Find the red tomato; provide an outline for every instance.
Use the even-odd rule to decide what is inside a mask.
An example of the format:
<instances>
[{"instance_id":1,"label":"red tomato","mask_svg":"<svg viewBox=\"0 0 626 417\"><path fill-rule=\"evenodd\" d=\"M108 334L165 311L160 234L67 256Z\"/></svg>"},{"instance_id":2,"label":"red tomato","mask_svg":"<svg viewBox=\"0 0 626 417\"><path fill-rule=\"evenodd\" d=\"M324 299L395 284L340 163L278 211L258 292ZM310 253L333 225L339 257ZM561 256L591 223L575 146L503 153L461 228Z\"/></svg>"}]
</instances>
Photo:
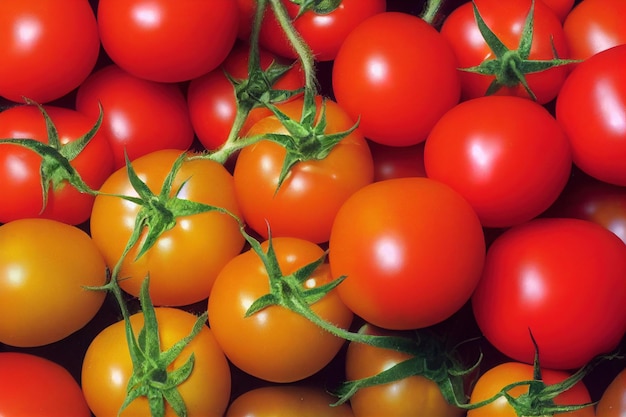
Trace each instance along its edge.
<instances>
[{"instance_id":1,"label":"red tomato","mask_svg":"<svg viewBox=\"0 0 626 417\"><path fill-rule=\"evenodd\" d=\"M505 362L488 370L480 376L471 393L470 403L476 403L491 398L509 384L522 381L533 380L533 366L527 364L514 362ZM501 397L496 400L484 406L468 411L467 417L519 417L505 397ZM571 388L555 397L554 402L559 405L578 405L592 402L586 387L581 381ZM542 369L541 373L543 382L549 386L560 382L571 375L566 372ZM569 412L566 416L577 417L594 417L594 410L592 405L576 411ZM527 384L513 388L507 392L515 399L529 392Z\"/></svg>"},{"instance_id":2,"label":"red tomato","mask_svg":"<svg viewBox=\"0 0 626 417\"><path fill-rule=\"evenodd\" d=\"M447 184L458 192L473 206L484 227L506 227L529 220L546 210L557 198L567 183L572 165L572 158L569 143L561 128L554 118L543 106L524 98L501 96L489 96L463 102L445 114L436 124L426 141L424 153L424 161L426 172L429 177Z\"/></svg>"},{"instance_id":3,"label":"red tomato","mask_svg":"<svg viewBox=\"0 0 626 417\"><path fill-rule=\"evenodd\" d=\"M342 203L353 193L373 180L373 164L370 149L358 128L341 140L325 158L298 162L276 192L286 152L284 147L270 140L263 140L243 149L238 156L233 174L237 196L245 221L254 231L267 238L269 225L273 237L286 236L303 238L320 244L328 240L333 220ZM355 123L337 103L326 99L326 125L325 133L330 134L349 130ZM249 128L248 136L273 133L284 134L288 133L276 116L268 116ZM280 109L293 119L300 120L304 100L300 98L281 105ZM317 101L318 119L321 99Z\"/></svg>"},{"instance_id":4,"label":"red tomato","mask_svg":"<svg viewBox=\"0 0 626 417\"><path fill-rule=\"evenodd\" d=\"M568 50L561 23L553 11L543 3L529 0L511 0L504 2L500 0L477 0L473 2L467 2L456 9L448 16L441 28L441 35L448 40L456 55L460 68L468 68L480 65L484 61L493 60L497 57L483 38L475 19L473 5L475 4L485 23L508 49L514 51L518 49L523 27L532 4L534 4L532 43L528 60L549 60L555 58L555 52L559 58L568 58ZM530 73L525 76L527 83L539 103L547 103L555 98L569 71L568 66L557 66L541 72ZM484 96L495 77L460 70L459 75L462 85L462 100ZM519 81L512 86L505 86L494 93L500 95L513 95L523 97L531 97ZM515 65L519 66L518 62L511 60Z\"/></svg>"},{"instance_id":5,"label":"red tomato","mask_svg":"<svg viewBox=\"0 0 626 417\"><path fill-rule=\"evenodd\" d=\"M575 4L575 0L542 0L542 2L552 9L557 16L562 23L571 11Z\"/></svg>"},{"instance_id":6,"label":"red tomato","mask_svg":"<svg viewBox=\"0 0 626 417\"><path fill-rule=\"evenodd\" d=\"M49 185L46 207L42 212L44 204L41 180L41 170L42 158L33 151L15 144L0 144L0 174L4 180L0 182L0 224L22 218L44 217L75 225L83 223L89 218L94 200L93 195L82 193L65 181L61 182L55 187ZM113 155L105 133L99 131L89 143L70 163L76 169L83 180L91 189L97 190L113 170ZM30 138L45 143L49 143L45 120L40 110L35 105L19 105L0 112L0 138ZM56 127L61 145L76 141L93 127L95 121L74 110L53 106L44 107Z\"/></svg>"},{"instance_id":7,"label":"red tomato","mask_svg":"<svg viewBox=\"0 0 626 417\"><path fill-rule=\"evenodd\" d=\"M60 365L45 358L26 353L8 352L1 352L0 357L0 372L2 376L0 380L0 415L7 417L32 416L61 417L71 416L76 417L90 417L91 414L79 385L70 373Z\"/></svg>"},{"instance_id":8,"label":"red tomato","mask_svg":"<svg viewBox=\"0 0 626 417\"><path fill-rule=\"evenodd\" d=\"M418 176L416 177L422 177L426 176L424 164L424 142L415 145L398 147L379 144L369 140L369 146L372 154L374 165L374 181L379 181L387 179Z\"/></svg>"},{"instance_id":9,"label":"red tomato","mask_svg":"<svg viewBox=\"0 0 626 417\"><path fill-rule=\"evenodd\" d=\"M99 103L104 108L102 129L106 133L112 148L115 160L115 170L125 165L125 152L130 160L160 149L174 149L187 150L195 139L185 98L181 89L176 85L153 82L136 77L126 72L116 65L112 64L93 72L78 89L76 97L76 109L95 120L99 113Z\"/></svg>"},{"instance_id":10,"label":"red tomato","mask_svg":"<svg viewBox=\"0 0 626 417\"><path fill-rule=\"evenodd\" d=\"M621 0L586 0L579 2L564 20L563 27L570 51L570 56L575 59L586 59L597 53L615 46L626 43L626 30L622 18L626 13L626 3Z\"/></svg>"},{"instance_id":11,"label":"red tomato","mask_svg":"<svg viewBox=\"0 0 626 417\"><path fill-rule=\"evenodd\" d=\"M597 405L596 412L596 417L624 417L626 414L626 369L622 369L611 382L602 395Z\"/></svg>"},{"instance_id":12,"label":"red tomato","mask_svg":"<svg viewBox=\"0 0 626 417\"><path fill-rule=\"evenodd\" d=\"M340 48L332 68L332 84L336 100L354 120L360 117L359 128L367 138L386 145L403 146L415 144L423 141L437 120L449 109L459 102L460 94L460 84L455 56L448 42L430 25L418 17L399 12L384 12L368 18L351 31Z\"/></svg>"},{"instance_id":13,"label":"red tomato","mask_svg":"<svg viewBox=\"0 0 626 417\"><path fill-rule=\"evenodd\" d=\"M254 301L269 292L269 280L267 271L259 256L251 249L231 260L220 272L215 282L208 301L209 324L226 355L235 366L252 376L273 382L293 382L301 380L318 372L334 358L345 341L325 331L309 320L281 306L272 305L246 318L245 313ZM282 274L288 275L322 257L324 252L319 246L311 242L295 238L277 237L272 242ZM344 329L350 326L353 316L352 312L343 304L336 291L332 291L312 305L311 309L324 320ZM333 280L327 263L320 265L303 285L307 288L316 288ZM267 251L268 241L262 244L263 251Z\"/></svg>"},{"instance_id":14,"label":"red tomato","mask_svg":"<svg viewBox=\"0 0 626 417\"><path fill-rule=\"evenodd\" d=\"M87 77L94 67L98 57L100 45L97 23L89 2L85 0L22 0L18 2L0 2L0 54L2 61L0 68L0 95L16 102L23 102L23 96L40 103L44 103L60 98L73 90Z\"/></svg>"},{"instance_id":15,"label":"red tomato","mask_svg":"<svg viewBox=\"0 0 626 417\"><path fill-rule=\"evenodd\" d=\"M556 118L563 128L571 144L574 162L582 171L602 181L622 186L626 185L626 166L623 162L626 151L626 79L623 75L623 69L626 64L626 43L598 53L577 65L563 85L556 102Z\"/></svg>"},{"instance_id":16,"label":"red tomato","mask_svg":"<svg viewBox=\"0 0 626 417\"><path fill-rule=\"evenodd\" d=\"M164 232L144 255L137 259L138 244L131 250L123 261L119 276L122 289L137 296L146 275L150 273L150 294L154 305L184 305L197 302L208 297L212 284L221 268L242 250L244 240L237 221L227 214L213 211L177 217L172 228ZM142 206L105 193L137 197L137 193L130 183L126 168L121 168L110 176L100 189L103 194L96 197L90 221L91 235L111 269L117 264L133 232L136 219ZM207 159L185 160L174 180L170 196L180 189L177 195L181 199L193 201L225 209L235 215L239 215L232 177L228 171L218 163ZM166 178L181 151L168 149L149 153L132 162L132 166L138 175L155 194L159 194ZM142 236L147 235L144 229Z\"/></svg>"},{"instance_id":17,"label":"red tomato","mask_svg":"<svg viewBox=\"0 0 626 417\"><path fill-rule=\"evenodd\" d=\"M477 324L488 341L502 353L518 361L532 363L536 351L529 334L529 328L537 342L542 366L553 369L574 369L582 366L596 355L609 352L618 345L626 329L626 279L626 246L617 236L598 224L580 219L546 218L534 220L512 228L497 237L488 250L482 277L472 297L472 305Z\"/></svg>"},{"instance_id":18,"label":"red tomato","mask_svg":"<svg viewBox=\"0 0 626 417\"><path fill-rule=\"evenodd\" d=\"M174 82L189 80L206 73L218 67L228 54L234 43L237 35L238 15L237 4L232 0L216 0L208 1L180 0L173 2L162 0L100 0L97 9L97 16L102 45L113 62L135 76L155 81Z\"/></svg>"},{"instance_id":19,"label":"red tomato","mask_svg":"<svg viewBox=\"0 0 626 417\"><path fill-rule=\"evenodd\" d=\"M342 299L354 313L376 326L392 329L409 329L426 327L442 321L452 315L467 302L479 279L485 254L484 236L478 217L467 201L445 184L431 179L415 177L380 181L364 187L355 193L343 204L334 221L329 242L329 260L333 276L348 276L337 288Z\"/></svg>"}]
</instances>

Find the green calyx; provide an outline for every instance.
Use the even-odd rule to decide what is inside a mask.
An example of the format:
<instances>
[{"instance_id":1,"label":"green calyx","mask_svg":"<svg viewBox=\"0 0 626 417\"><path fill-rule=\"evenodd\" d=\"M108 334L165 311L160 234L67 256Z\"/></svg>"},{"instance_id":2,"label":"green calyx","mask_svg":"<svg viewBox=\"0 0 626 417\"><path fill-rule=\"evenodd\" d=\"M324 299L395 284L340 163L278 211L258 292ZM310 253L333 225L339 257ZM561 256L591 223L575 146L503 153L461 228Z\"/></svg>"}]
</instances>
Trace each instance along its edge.
<instances>
[{"instance_id":1,"label":"green calyx","mask_svg":"<svg viewBox=\"0 0 626 417\"><path fill-rule=\"evenodd\" d=\"M523 29L517 49L513 50L507 48L487 25L480 14L476 5L472 2L475 19L480 32L486 43L494 53L496 59L483 61L480 65L461 69L464 71L496 77L489 86L485 94L490 95L505 87L511 88L521 85L532 99L536 101L536 96L529 86L526 79L526 74L541 72L551 68L578 62L577 60L559 59L553 46L554 58L549 60L533 60L529 59L533 37L534 15L534 0L526 17Z\"/></svg>"},{"instance_id":2,"label":"green calyx","mask_svg":"<svg viewBox=\"0 0 626 417\"><path fill-rule=\"evenodd\" d=\"M311 11L316 14L321 15L328 14L334 11L341 4L341 0L290 0L291 2L300 6L296 19L306 12Z\"/></svg>"}]
</instances>

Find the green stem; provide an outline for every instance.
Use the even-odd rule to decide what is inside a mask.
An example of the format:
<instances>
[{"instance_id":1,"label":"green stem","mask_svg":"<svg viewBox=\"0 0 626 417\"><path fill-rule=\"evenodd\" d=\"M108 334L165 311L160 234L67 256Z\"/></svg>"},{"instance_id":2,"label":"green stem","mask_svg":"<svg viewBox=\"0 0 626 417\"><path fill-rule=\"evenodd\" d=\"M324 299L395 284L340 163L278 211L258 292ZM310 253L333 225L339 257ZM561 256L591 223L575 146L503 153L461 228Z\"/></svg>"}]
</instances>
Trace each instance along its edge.
<instances>
[{"instance_id":1,"label":"green stem","mask_svg":"<svg viewBox=\"0 0 626 417\"><path fill-rule=\"evenodd\" d=\"M431 25L435 25L435 20L445 0L427 0L425 7L421 15L422 19Z\"/></svg>"}]
</instances>

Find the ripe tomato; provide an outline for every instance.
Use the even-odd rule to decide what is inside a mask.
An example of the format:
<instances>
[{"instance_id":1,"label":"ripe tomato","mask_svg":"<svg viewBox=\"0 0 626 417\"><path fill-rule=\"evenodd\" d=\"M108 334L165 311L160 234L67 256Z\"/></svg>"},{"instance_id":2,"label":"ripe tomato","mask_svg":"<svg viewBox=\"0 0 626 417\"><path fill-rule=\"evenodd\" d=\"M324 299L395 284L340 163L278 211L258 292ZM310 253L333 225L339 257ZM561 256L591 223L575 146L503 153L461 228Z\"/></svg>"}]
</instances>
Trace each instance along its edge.
<instances>
[{"instance_id":1,"label":"ripe tomato","mask_svg":"<svg viewBox=\"0 0 626 417\"><path fill-rule=\"evenodd\" d=\"M540 1L524 0L511 0L504 2L497 0L476 0L465 3L453 11L446 19L441 29L441 34L451 45L455 53L460 68L468 68L480 65L484 61L493 60L498 58L483 38L475 19L473 7L476 6L485 23L507 48L513 51L518 49L525 21L533 3L534 5L532 43L528 60L550 60L555 58L555 50L558 58L568 58L568 49L561 23L554 11ZM528 73L525 77L529 87L536 97L536 101L543 104L554 99L569 72L568 66L558 66L540 72ZM484 96L495 77L459 70L459 76L461 80L463 100ZM511 87L505 86L494 93L501 95L511 95L529 98L529 94L520 82ZM519 63L512 60L518 67Z\"/></svg>"},{"instance_id":2,"label":"ripe tomato","mask_svg":"<svg viewBox=\"0 0 626 417\"><path fill-rule=\"evenodd\" d=\"M343 339L334 336L307 319L281 306L270 306L246 318L245 313L255 300L269 292L268 273L259 256L254 251L250 250L232 259L220 272L215 282L208 301L208 310L210 326L226 355L235 366L252 376L273 382L295 382L310 376L319 371L333 359L344 343ZM320 258L324 252L318 245L301 239L286 237L278 237L271 240L283 275L288 275ZM310 306L321 318L342 328L349 328L353 317L352 312L343 304L335 290ZM327 264L322 264L303 285L307 288L314 288L329 283L332 278ZM267 251L268 241L262 244L263 250Z\"/></svg>"},{"instance_id":3,"label":"ripe tomato","mask_svg":"<svg viewBox=\"0 0 626 417\"><path fill-rule=\"evenodd\" d=\"M206 73L218 67L233 46L237 35L238 13L237 3L232 0L217 0L207 1L179 0L174 3L162 0L99 0L97 11L98 24L102 45L112 61L133 75L153 81L170 82L186 81Z\"/></svg>"},{"instance_id":4,"label":"ripe tomato","mask_svg":"<svg viewBox=\"0 0 626 417\"><path fill-rule=\"evenodd\" d=\"M626 245L614 234L598 224L586 220L559 218L545 218L534 220L511 228L496 238L488 250L482 277L472 297L472 305L477 324L488 341L502 353L520 362L533 363L535 348L529 335L529 328L538 345L542 367L556 369L573 369L582 366L596 355L609 352L618 345L626 329L626 311L623 307L626 302Z\"/></svg>"},{"instance_id":5,"label":"ripe tomato","mask_svg":"<svg viewBox=\"0 0 626 417\"><path fill-rule=\"evenodd\" d=\"M574 59L586 59L597 53L615 46L626 43L626 31L621 18L626 12L626 4L621 0L587 0L579 2L567 16L563 23L563 27L570 51L570 56Z\"/></svg>"},{"instance_id":6,"label":"ripe tomato","mask_svg":"<svg viewBox=\"0 0 626 417\"><path fill-rule=\"evenodd\" d=\"M131 160L148 153L161 149L174 149L187 150L191 145L195 137L183 91L177 85L153 82L136 77L123 70L115 64L111 64L91 74L78 88L75 103L77 110L96 120L99 113L99 103L103 109L103 123L100 130L106 132L115 160L115 170L125 165L125 152Z\"/></svg>"},{"instance_id":7,"label":"ripe tomato","mask_svg":"<svg viewBox=\"0 0 626 417\"><path fill-rule=\"evenodd\" d=\"M7 417L30 416L38 416L61 417L67 416L82 417L90 417L91 414L80 387L77 382L67 370L56 363L42 357L26 353L10 352L1 352L0 357L0 371L2 375L0 382L0 415Z\"/></svg>"},{"instance_id":8,"label":"ripe tomato","mask_svg":"<svg viewBox=\"0 0 626 417\"><path fill-rule=\"evenodd\" d=\"M387 12L374 15L361 23L348 35L339 50L332 69L332 86L337 102L355 120L360 117L359 128L367 138L386 145L403 146L415 144L423 141L436 121L449 109L459 102L460 94L460 80L456 69L458 65L451 47L436 29L418 17L400 12Z\"/></svg>"},{"instance_id":9,"label":"ripe tomato","mask_svg":"<svg viewBox=\"0 0 626 417\"><path fill-rule=\"evenodd\" d=\"M533 366L528 364L515 362L506 362L492 367L481 375L473 388L470 398L470 403L476 403L490 398L509 384L521 381L533 380ZM519 417L505 397L501 397L496 400L484 406L468 411L467 417ZM581 381L571 388L555 397L554 402L559 405L578 405L591 402L590 396L586 387ZM552 385L561 382L569 376L567 372L542 369L542 379L546 385ZM573 417L594 417L593 405L576 411L570 412L566 415ZM528 392L528 385L512 388L508 393L515 399Z\"/></svg>"},{"instance_id":10,"label":"ripe tomato","mask_svg":"<svg viewBox=\"0 0 626 417\"><path fill-rule=\"evenodd\" d=\"M379 144L370 140L368 143L371 151L374 164L374 181L379 181L387 179L417 176L418 177L425 177L426 175L424 164L424 142L415 145L398 147Z\"/></svg>"},{"instance_id":11,"label":"ripe tomato","mask_svg":"<svg viewBox=\"0 0 626 417\"><path fill-rule=\"evenodd\" d=\"M624 417L626 414L626 369L621 370L611 382L602 395L596 407L596 417Z\"/></svg>"},{"instance_id":12,"label":"ripe tomato","mask_svg":"<svg viewBox=\"0 0 626 417\"><path fill-rule=\"evenodd\" d=\"M94 243L86 233L76 227L48 219L23 219L13 221L0 226L0 322L0 342L13 346L24 347L41 346L61 340L85 326L96 314L104 301L104 292L86 290L84 286L102 286L107 280L106 264Z\"/></svg>"},{"instance_id":13,"label":"ripe tomato","mask_svg":"<svg viewBox=\"0 0 626 417\"><path fill-rule=\"evenodd\" d=\"M626 81L622 69L626 63L626 44L614 47L596 54L576 66L563 85L556 102L556 118L563 128L571 144L574 163L586 173L600 180L622 186L626 185L626 167L623 163L623 158L626 153Z\"/></svg>"},{"instance_id":14,"label":"ripe tomato","mask_svg":"<svg viewBox=\"0 0 626 417\"><path fill-rule=\"evenodd\" d=\"M483 225L487 227L506 227L532 219L548 208L557 198L567 183L571 171L572 159L569 143L562 129L551 114L542 106L527 99L505 96L487 96L463 102L446 113L436 124L425 143L424 162L427 176L451 186L470 203L477 213Z\"/></svg>"},{"instance_id":15,"label":"ripe tomato","mask_svg":"<svg viewBox=\"0 0 626 417\"><path fill-rule=\"evenodd\" d=\"M410 329L426 327L442 321L453 314L467 302L480 277L485 253L484 234L476 213L463 197L448 186L436 180L416 177L380 181L364 187L352 195L341 207L333 224L329 244L329 262L334 277L348 276L337 288L342 299L354 313L376 326L392 329Z\"/></svg>"},{"instance_id":16,"label":"ripe tomato","mask_svg":"<svg viewBox=\"0 0 626 417\"><path fill-rule=\"evenodd\" d=\"M373 164L370 150L365 139L358 129L341 140L325 158L298 162L276 192L286 152L284 147L270 140L262 140L242 149L237 159L233 174L237 196L245 221L256 232L267 239L269 225L272 235L296 237L320 243L328 240L333 219L342 203L354 192L373 180ZM325 133L330 134L349 130L355 123L337 103L326 99L326 125ZM259 121L249 129L248 136L264 134L287 134L287 130L276 116L269 116ZM280 106L281 110L293 119L300 120L304 99L298 98ZM318 99L318 119L321 105Z\"/></svg>"},{"instance_id":17,"label":"ripe tomato","mask_svg":"<svg viewBox=\"0 0 626 417\"><path fill-rule=\"evenodd\" d=\"M354 417L349 404L342 404L338 406L331 406L337 399L319 387L304 385L273 385L265 386L249 390L238 396L230 405L224 417L273 417L278 416L317 417Z\"/></svg>"},{"instance_id":18,"label":"ripe tomato","mask_svg":"<svg viewBox=\"0 0 626 417\"><path fill-rule=\"evenodd\" d=\"M0 2L0 54L2 61L0 68L0 95L16 102L22 102L24 97L42 103L50 102L71 92L87 77L94 67L98 57L100 45L97 23L89 2L85 0L24 0L17 2Z\"/></svg>"},{"instance_id":19,"label":"ripe tomato","mask_svg":"<svg viewBox=\"0 0 626 417\"><path fill-rule=\"evenodd\" d=\"M122 414L117 414L126 397L128 381L133 371L133 367L126 340L124 321L119 321L101 331L91 342L84 357L81 376L82 387L87 403L96 417L124 417L145 416L150 414L146 397L140 397L131 402ZM182 351L169 367L170 371L180 368L193 352L195 358L193 371L187 380L181 383L178 390L186 405L189 417L217 417L222 416L228 404L231 388L231 377L229 365L222 351L209 328L205 325L200 332ZM189 312L174 308L155 308L159 329L159 335L162 351L167 350L190 333L197 317ZM133 329L136 335L144 322L143 313L137 313L129 317ZM174 417L176 413L167 405L165 417Z\"/></svg>"},{"instance_id":20,"label":"ripe tomato","mask_svg":"<svg viewBox=\"0 0 626 417\"><path fill-rule=\"evenodd\" d=\"M548 7L552 9L557 16L562 23L571 11L575 4L575 0L542 0Z\"/></svg>"},{"instance_id":21,"label":"ripe tomato","mask_svg":"<svg viewBox=\"0 0 626 417\"><path fill-rule=\"evenodd\" d=\"M81 224L89 218L94 200L92 195L80 192L65 181L52 188L48 183L49 189L45 208L42 212L44 204L42 189L41 170L42 158L33 151L18 145L10 144L0 144L0 174L4 180L0 182L0 223L5 223L15 219L40 217L53 219L71 224ZM91 189L97 190L113 170L113 155L105 133L99 131L84 149L70 162ZM43 143L49 143L45 120L40 110L35 105L19 105L0 112L0 138L31 138ZM52 106L43 106L57 129L61 145L75 141L90 130L95 122L75 110Z\"/></svg>"},{"instance_id":22,"label":"ripe tomato","mask_svg":"<svg viewBox=\"0 0 626 417\"><path fill-rule=\"evenodd\" d=\"M176 219L176 225L161 235L151 249L137 260L137 244L123 261L119 276L121 288L137 297L146 274L150 273L150 294L155 305L185 305L200 301L208 296L217 273L229 260L240 252L245 241L240 232L238 222L227 214L211 211L198 214L183 216ZM120 258L130 238L141 206L115 196L104 195L108 193L130 196L139 196L129 181L126 168L121 168L110 176L100 189L103 194L96 197L90 221L91 233L95 243L102 252L110 268L114 267ZM235 215L239 215L232 177L224 167L218 163L207 159L197 159L184 162L173 183L172 196L180 187L179 198L226 209ZM158 195L168 174L181 151L167 149L149 153L132 162L132 167L154 193Z\"/></svg>"}]
</instances>

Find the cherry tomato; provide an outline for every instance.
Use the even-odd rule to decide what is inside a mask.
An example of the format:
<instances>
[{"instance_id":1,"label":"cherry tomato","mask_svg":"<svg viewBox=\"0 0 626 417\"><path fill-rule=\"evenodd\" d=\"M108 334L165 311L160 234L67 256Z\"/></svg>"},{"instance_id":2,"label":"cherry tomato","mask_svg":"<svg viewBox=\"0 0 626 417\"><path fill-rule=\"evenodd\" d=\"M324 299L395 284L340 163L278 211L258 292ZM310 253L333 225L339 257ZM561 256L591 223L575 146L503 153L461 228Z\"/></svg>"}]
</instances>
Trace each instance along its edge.
<instances>
[{"instance_id":1,"label":"cherry tomato","mask_svg":"<svg viewBox=\"0 0 626 417\"><path fill-rule=\"evenodd\" d=\"M430 326L451 316L467 302L480 277L485 254L484 234L476 213L463 197L448 186L436 180L415 177L380 181L364 187L352 195L341 207L334 221L329 242L329 261L333 275L347 277L337 288L342 299L350 309L369 323L389 329L410 329Z\"/></svg>"},{"instance_id":2,"label":"cherry tomato","mask_svg":"<svg viewBox=\"0 0 626 417\"><path fill-rule=\"evenodd\" d=\"M438 119L449 109L459 102L460 94L460 79L456 69L458 65L451 47L436 29L418 17L400 12L383 12L368 18L351 31L340 48L332 68L332 85L336 100L354 120L360 119L359 128L367 138L386 145L405 146L422 142Z\"/></svg>"},{"instance_id":3,"label":"cherry tomato","mask_svg":"<svg viewBox=\"0 0 626 417\"><path fill-rule=\"evenodd\" d=\"M2 61L0 68L0 95L16 102L23 102L23 97L42 103L46 103L66 95L80 85L96 65L100 44L96 19L88 1L82 0L24 0L17 2L1 2L0 7L0 54Z\"/></svg>"},{"instance_id":4,"label":"cherry tomato","mask_svg":"<svg viewBox=\"0 0 626 417\"><path fill-rule=\"evenodd\" d=\"M626 413L626 369L621 370L611 382L602 395L596 407L596 417L623 417Z\"/></svg>"},{"instance_id":5,"label":"cherry tomato","mask_svg":"<svg viewBox=\"0 0 626 417\"><path fill-rule=\"evenodd\" d=\"M273 382L293 382L301 380L318 372L334 358L345 341L325 331L309 320L281 306L272 305L246 318L245 313L255 300L269 292L269 281L267 271L260 258L254 251L248 250L230 261L220 272L215 282L208 301L208 310L210 326L226 355L235 366L252 376ZM319 259L325 253L317 244L301 239L277 236L272 242L282 274L287 275ZM311 306L312 310L323 319L339 327L348 328L353 318L352 312L343 304L336 291L332 291ZM314 288L329 283L332 278L327 264L322 264L303 285L307 288ZM263 251L267 251L268 241L262 244Z\"/></svg>"},{"instance_id":6,"label":"cherry tomato","mask_svg":"<svg viewBox=\"0 0 626 417\"><path fill-rule=\"evenodd\" d=\"M104 302L104 292L84 289L88 286L100 286L105 284L107 278L106 263L91 238L79 228L49 219L20 219L0 226L0 321L0 342L13 346L22 347L42 346L58 341L83 328L96 314Z\"/></svg>"}]
</instances>

